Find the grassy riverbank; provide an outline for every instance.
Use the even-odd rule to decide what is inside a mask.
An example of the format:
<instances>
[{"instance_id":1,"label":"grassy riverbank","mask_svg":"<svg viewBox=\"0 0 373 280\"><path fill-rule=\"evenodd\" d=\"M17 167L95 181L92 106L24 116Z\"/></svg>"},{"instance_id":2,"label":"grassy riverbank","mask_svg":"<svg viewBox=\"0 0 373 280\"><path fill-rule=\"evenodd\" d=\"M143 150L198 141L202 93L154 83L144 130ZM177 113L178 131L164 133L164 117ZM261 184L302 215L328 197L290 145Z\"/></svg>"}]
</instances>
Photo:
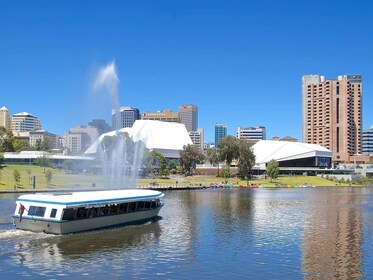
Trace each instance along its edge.
<instances>
[{"instance_id":1,"label":"grassy riverbank","mask_svg":"<svg viewBox=\"0 0 373 280\"><path fill-rule=\"evenodd\" d=\"M0 180L0 190L14 190L15 182L13 172L17 169L21 175L20 183L17 188L18 190L27 189L32 189L32 179L35 175L36 183L36 189L43 189L78 188L92 188L93 183L97 187L104 187L102 175L82 174L67 174L61 170L49 168L44 168L31 165L10 165L8 166L2 166ZM324 186L336 186L335 182L322 178L314 176L281 176L273 182L269 180L256 180L244 181L237 178L230 178L228 181L230 185L239 186L246 186L249 184L253 184L265 186L285 185L292 186L300 186L305 184L309 185ZM190 176L186 177L178 175L173 175L169 179L149 178L141 178L136 182L140 186L148 186L154 184L161 186L180 186L197 185L208 186L211 184L218 184L226 180L213 176ZM48 186L45 173L48 169L52 171L52 178L51 182ZM341 184L346 186L347 184Z\"/></svg>"},{"instance_id":2,"label":"grassy riverbank","mask_svg":"<svg viewBox=\"0 0 373 280\"><path fill-rule=\"evenodd\" d=\"M282 185L295 186L301 186L305 184L312 186L334 186L337 184L330 180L324 178L313 176L297 176L281 176L275 180L274 179L271 183L270 179L262 180L250 180L248 181L237 178L231 178L227 181L229 185L238 186L245 186L253 184L271 187L270 186ZM192 185L197 185L208 186L211 184L219 184L225 181L225 179L214 176L193 176L189 177L179 176L174 176L173 178L167 179L139 179L138 181L139 185L149 185L149 183L154 182L158 185L172 185L170 186L179 185L185 186ZM348 184L340 184L343 186L348 186Z\"/></svg>"},{"instance_id":3,"label":"grassy riverbank","mask_svg":"<svg viewBox=\"0 0 373 280\"><path fill-rule=\"evenodd\" d=\"M31 165L10 165L6 166L2 166L1 172L0 185L0 190L13 190L16 184L13 173L17 169L20 173L21 177L19 185L16 188L20 190L25 189L32 189L33 185L32 184L34 175L36 180L36 189L47 189L73 187L91 187L94 182L97 185L102 185L102 180L101 176L97 176L84 174L67 174L61 170L50 168L45 168L37 166ZM49 169L52 173L52 180L48 186L45 173Z\"/></svg>"}]
</instances>

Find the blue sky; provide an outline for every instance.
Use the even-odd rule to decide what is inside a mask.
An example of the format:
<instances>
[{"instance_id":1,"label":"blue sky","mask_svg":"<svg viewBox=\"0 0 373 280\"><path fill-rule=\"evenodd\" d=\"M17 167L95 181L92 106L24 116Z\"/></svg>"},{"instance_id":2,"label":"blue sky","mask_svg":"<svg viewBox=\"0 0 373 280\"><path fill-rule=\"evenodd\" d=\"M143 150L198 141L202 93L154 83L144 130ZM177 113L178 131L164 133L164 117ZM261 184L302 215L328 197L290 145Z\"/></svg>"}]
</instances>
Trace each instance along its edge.
<instances>
[{"instance_id":1,"label":"blue sky","mask_svg":"<svg viewBox=\"0 0 373 280\"><path fill-rule=\"evenodd\" d=\"M0 7L0 106L6 106L12 114L26 111L40 118L44 129L57 134L62 134L73 126L86 124L94 118L103 118L110 123L111 105L107 96L98 96L91 91L95 75L100 68L115 60L120 83L119 88L121 106L135 106L142 112L170 109L176 111L183 104L196 104L199 109L199 127L205 128L205 141L213 141L214 123L227 123L229 134L235 135L237 127L261 125L267 127L267 138L291 136L301 140L301 77L305 74L322 74L328 79L336 79L339 74L363 74L363 129L373 125L373 114L369 111L373 104L372 90L373 84L373 3L369 1L246 1L193 1L160 0L156 1L115 1L6 1Z\"/></svg>"}]
</instances>

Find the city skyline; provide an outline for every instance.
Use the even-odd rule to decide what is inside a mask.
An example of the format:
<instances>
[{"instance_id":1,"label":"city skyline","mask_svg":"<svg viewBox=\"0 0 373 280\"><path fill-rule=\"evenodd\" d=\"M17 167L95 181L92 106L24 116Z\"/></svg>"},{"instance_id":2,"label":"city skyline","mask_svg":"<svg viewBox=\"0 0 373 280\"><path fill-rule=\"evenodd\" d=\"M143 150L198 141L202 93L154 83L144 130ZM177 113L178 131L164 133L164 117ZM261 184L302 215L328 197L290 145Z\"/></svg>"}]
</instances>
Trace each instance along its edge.
<instances>
[{"instance_id":1,"label":"city skyline","mask_svg":"<svg viewBox=\"0 0 373 280\"><path fill-rule=\"evenodd\" d=\"M111 124L111 107L103 96L94 95L92 88L93 78L100 68L115 60L119 81L120 106L138 107L141 113L169 109L176 111L182 104L195 104L198 108L198 127L205 129L205 142L211 142L214 138L214 127L216 123L227 123L227 135L235 135L238 127L251 126L265 126L268 138L291 136L302 140L302 95L301 76L311 74L320 74L331 80L340 75L359 74L363 76L363 130L372 127L373 121L368 109L373 103L371 94L373 71L371 67L373 39L369 36L373 19L370 15L372 4L367 0L351 6L351 2L313 1L311 5L290 1L281 2L273 1L244 2L204 1L173 2L169 1L143 2L112 1L110 5L92 1L91 6L83 3L51 3L42 1L37 5L30 3L3 5L0 20L0 35L2 39L0 57L2 64L0 71L0 107L7 107L11 115L25 111L41 119L43 129L61 135L70 128L87 123L93 119L102 119Z\"/></svg>"}]
</instances>

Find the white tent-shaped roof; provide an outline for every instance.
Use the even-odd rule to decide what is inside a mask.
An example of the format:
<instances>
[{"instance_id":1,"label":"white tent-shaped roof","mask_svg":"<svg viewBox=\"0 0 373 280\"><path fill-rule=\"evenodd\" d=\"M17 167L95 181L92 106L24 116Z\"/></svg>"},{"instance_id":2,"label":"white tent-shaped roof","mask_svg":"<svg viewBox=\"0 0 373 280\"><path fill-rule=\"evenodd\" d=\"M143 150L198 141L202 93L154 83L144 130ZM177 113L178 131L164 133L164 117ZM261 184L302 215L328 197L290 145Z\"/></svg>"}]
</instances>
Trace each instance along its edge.
<instances>
[{"instance_id":1,"label":"white tent-shaped roof","mask_svg":"<svg viewBox=\"0 0 373 280\"><path fill-rule=\"evenodd\" d=\"M180 158L179 151L182 150L184 145L193 144L184 124L177 123L173 123L149 120L136 120L132 127L133 128L124 128L118 131L121 133L127 132L134 142L141 140L149 150L153 150L154 149L162 153L165 157L172 158ZM114 131L111 131L100 136L88 149L84 154L89 154L96 153L98 145L105 136L113 136L118 132Z\"/></svg>"},{"instance_id":2,"label":"white tent-shaped roof","mask_svg":"<svg viewBox=\"0 0 373 280\"><path fill-rule=\"evenodd\" d=\"M256 157L256 167L265 168L267 162L273 159L277 161L284 161L300 159L312 157L328 157L332 158L332 152L329 150L319 145L296 142L262 140L253 145L253 150Z\"/></svg>"}]
</instances>

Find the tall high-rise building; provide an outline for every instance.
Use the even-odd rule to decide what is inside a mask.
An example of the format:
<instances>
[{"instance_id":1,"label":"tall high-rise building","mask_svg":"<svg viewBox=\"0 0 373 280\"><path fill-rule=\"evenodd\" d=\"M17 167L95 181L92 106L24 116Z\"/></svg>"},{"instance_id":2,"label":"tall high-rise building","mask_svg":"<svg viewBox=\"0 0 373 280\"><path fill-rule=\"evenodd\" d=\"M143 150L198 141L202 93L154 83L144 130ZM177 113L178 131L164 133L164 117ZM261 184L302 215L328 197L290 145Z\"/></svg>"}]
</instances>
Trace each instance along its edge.
<instances>
[{"instance_id":1,"label":"tall high-rise building","mask_svg":"<svg viewBox=\"0 0 373 280\"><path fill-rule=\"evenodd\" d=\"M10 128L11 130L11 120L8 109L4 106L1 108L0 109L0 126L2 126L9 130Z\"/></svg>"},{"instance_id":2,"label":"tall high-rise building","mask_svg":"<svg viewBox=\"0 0 373 280\"><path fill-rule=\"evenodd\" d=\"M373 155L373 126L369 129L363 130L362 135L362 154L367 155Z\"/></svg>"},{"instance_id":3,"label":"tall high-rise building","mask_svg":"<svg viewBox=\"0 0 373 280\"><path fill-rule=\"evenodd\" d=\"M227 128L226 124L217 124L219 123L215 124L215 147L218 147L219 140L225 138L227 135Z\"/></svg>"},{"instance_id":4,"label":"tall high-rise building","mask_svg":"<svg viewBox=\"0 0 373 280\"><path fill-rule=\"evenodd\" d=\"M132 126L135 121L140 119L140 113L138 109L137 108L129 107L120 107L119 112L119 114L113 110L112 113L112 128L115 130L127 127L132 127Z\"/></svg>"},{"instance_id":5,"label":"tall high-rise building","mask_svg":"<svg viewBox=\"0 0 373 280\"><path fill-rule=\"evenodd\" d=\"M178 111L180 115L180 122L184 124L186 127L188 132L195 131L197 131L198 123L198 110L197 106L192 104L187 104L189 105L183 105L178 108Z\"/></svg>"},{"instance_id":6,"label":"tall high-rise building","mask_svg":"<svg viewBox=\"0 0 373 280\"><path fill-rule=\"evenodd\" d=\"M30 114L26 112L20 112L22 113L15 114L13 115L12 120L12 130L14 135L18 132L24 132L29 131L40 130L42 129L41 124L37 117Z\"/></svg>"},{"instance_id":7,"label":"tall high-rise building","mask_svg":"<svg viewBox=\"0 0 373 280\"><path fill-rule=\"evenodd\" d=\"M266 140L266 130L264 126L258 126L254 127L238 127L237 133L237 137L238 139L249 140L258 140L256 141L262 140Z\"/></svg>"},{"instance_id":8,"label":"tall high-rise building","mask_svg":"<svg viewBox=\"0 0 373 280\"><path fill-rule=\"evenodd\" d=\"M83 134L81 133L76 133L66 132L63 138L63 148L67 150L68 154L77 154L82 152L82 142Z\"/></svg>"},{"instance_id":9,"label":"tall high-rise building","mask_svg":"<svg viewBox=\"0 0 373 280\"><path fill-rule=\"evenodd\" d=\"M190 130L189 135L192 141L194 146L198 148L199 150L203 151L204 147L204 130L201 128L200 128L196 130L198 131L191 131Z\"/></svg>"},{"instance_id":10,"label":"tall high-rise building","mask_svg":"<svg viewBox=\"0 0 373 280\"><path fill-rule=\"evenodd\" d=\"M149 112L143 113L141 119L144 120L156 120L166 122L173 122L180 123L180 114L177 112L173 112L169 109L165 109L167 110L163 110L163 112Z\"/></svg>"},{"instance_id":11,"label":"tall high-rise building","mask_svg":"<svg viewBox=\"0 0 373 280\"><path fill-rule=\"evenodd\" d=\"M99 135L103 134L107 132L111 131L111 129L110 125L105 122L105 120L101 119L93 119L92 121L88 123L88 127L89 126L97 128Z\"/></svg>"},{"instance_id":12,"label":"tall high-rise building","mask_svg":"<svg viewBox=\"0 0 373 280\"><path fill-rule=\"evenodd\" d=\"M350 75L338 76L338 80L325 80L324 76L316 75L307 75L302 77L303 120L303 142L314 144L318 144L333 151L333 160L339 162L346 161L350 161L350 156L361 153L362 119L362 75Z\"/></svg>"}]
</instances>

